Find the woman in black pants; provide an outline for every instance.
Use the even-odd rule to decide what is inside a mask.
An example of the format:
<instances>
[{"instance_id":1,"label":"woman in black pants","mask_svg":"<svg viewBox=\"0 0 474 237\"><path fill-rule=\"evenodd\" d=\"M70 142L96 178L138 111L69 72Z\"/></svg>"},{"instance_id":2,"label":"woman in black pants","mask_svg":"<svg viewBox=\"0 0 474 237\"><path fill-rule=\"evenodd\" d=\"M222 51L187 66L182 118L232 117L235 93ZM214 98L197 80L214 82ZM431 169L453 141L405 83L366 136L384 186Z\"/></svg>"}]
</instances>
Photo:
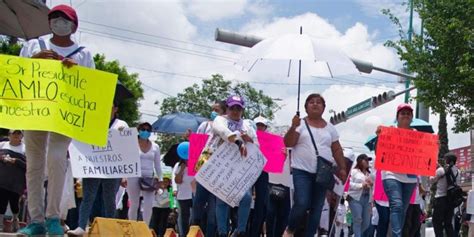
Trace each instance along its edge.
<instances>
[{"instance_id":1,"label":"woman in black pants","mask_svg":"<svg viewBox=\"0 0 474 237\"><path fill-rule=\"evenodd\" d=\"M4 215L9 204L13 214L12 223L12 227L13 231L17 231L18 229L19 200L20 196L24 191L26 187L25 175L26 169L25 147L22 141L23 135L22 130L9 130L9 141L0 142L0 232L3 232L3 227Z\"/></svg>"}]
</instances>

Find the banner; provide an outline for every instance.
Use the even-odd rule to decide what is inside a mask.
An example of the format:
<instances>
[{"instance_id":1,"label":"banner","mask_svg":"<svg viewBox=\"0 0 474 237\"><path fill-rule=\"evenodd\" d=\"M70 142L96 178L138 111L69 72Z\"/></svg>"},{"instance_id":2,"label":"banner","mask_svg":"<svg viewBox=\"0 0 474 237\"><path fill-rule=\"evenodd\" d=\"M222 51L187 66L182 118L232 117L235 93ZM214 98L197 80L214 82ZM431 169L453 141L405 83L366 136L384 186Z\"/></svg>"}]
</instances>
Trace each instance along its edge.
<instances>
[{"instance_id":1,"label":"banner","mask_svg":"<svg viewBox=\"0 0 474 237\"><path fill-rule=\"evenodd\" d=\"M121 131L113 129L109 131L107 145L104 147L100 147L83 143L73 140L69 148L70 160L71 160L73 176L77 178L113 178L136 177L141 177L141 168L138 141L137 137L138 133L135 128L126 128Z\"/></svg>"},{"instance_id":2,"label":"banner","mask_svg":"<svg viewBox=\"0 0 474 237\"><path fill-rule=\"evenodd\" d=\"M238 148L235 144L231 143L225 142L213 153L209 160L199 170L195 177L198 182L217 197L228 204L233 207L238 206L245 193L251 189L262 171L266 161L263 155L255 144L247 144L247 157L242 157Z\"/></svg>"},{"instance_id":3,"label":"banner","mask_svg":"<svg viewBox=\"0 0 474 237\"><path fill-rule=\"evenodd\" d=\"M189 149L188 162L187 167L193 167L187 169L188 171L188 175L191 176L195 176L196 172L194 168L202 151L203 150L208 139L209 135L205 134L192 133L189 137L189 142L190 146Z\"/></svg>"},{"instance_id":4,"label":"banner","mask_svg":"<svg viewBox=\"0 0 474 237\"><path fill-rule=\"evenodd\" d=\"M59 60L34 59L12 56L0 55L0 126L13 129L53 131L86 143L102 146L106 144L108 127L110 120L111 109L117 81L117 75L80 66L66 67Z\"/></svg>"},{"instance_id":5,"label":"banner","mask_svg":"<svg viewBox=\"0 0 474 237\"><path fill-rule=\"evenodd\" d=\"M382 127L381 132L378 138L376 153L375 166L376 170L385 170L399 173L429 176L433 176L435 175L438 156L438 136L433 134L419 132L407 129L401 129L393 127Z\"/></svg>"},{"instance_id":6,"label":"banner","mask_svg":"<svg viewBox=\"0 0 474 237\"><path fill-rule=\"evenodd\" d=\"M284 144L283 137L269 133L261 131L257 131L257 136L261 151L266 158L267 162L263 170L267 172L274 173L283 173L283 166L285 161L285 157L284 150L286 146Z\"/></svg>"}]
</instances>

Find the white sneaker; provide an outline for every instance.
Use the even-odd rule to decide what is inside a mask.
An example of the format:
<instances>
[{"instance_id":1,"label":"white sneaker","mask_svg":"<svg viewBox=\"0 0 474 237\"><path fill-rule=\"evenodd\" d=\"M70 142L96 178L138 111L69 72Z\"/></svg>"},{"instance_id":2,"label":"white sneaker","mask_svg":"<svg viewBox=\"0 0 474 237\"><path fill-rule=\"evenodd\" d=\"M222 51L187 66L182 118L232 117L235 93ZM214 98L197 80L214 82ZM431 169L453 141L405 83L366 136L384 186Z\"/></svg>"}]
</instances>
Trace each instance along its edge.
<instances>
[{"instance_id":1,"label":"white sneaker","mask_svg":"<svg viewBox=\"0 0 474 237\"><path fill-rule=\"evenodd\" d=\"M85 234L85 230L80 227L78 227L74 230L67 231L67 235L70 236L83 236Z\"/></svg>"},{"instance_id":2,"label":"white sneaker","mask_svg":"<svg viewBox=\"0 0 474 237\"><path fill-rule=\"evenodd\" d=\"M70 229L68 225L66 224L65 224L62 226L65 234L66 233L69 231L70 231Z\"/></svg>"}]
</instances>

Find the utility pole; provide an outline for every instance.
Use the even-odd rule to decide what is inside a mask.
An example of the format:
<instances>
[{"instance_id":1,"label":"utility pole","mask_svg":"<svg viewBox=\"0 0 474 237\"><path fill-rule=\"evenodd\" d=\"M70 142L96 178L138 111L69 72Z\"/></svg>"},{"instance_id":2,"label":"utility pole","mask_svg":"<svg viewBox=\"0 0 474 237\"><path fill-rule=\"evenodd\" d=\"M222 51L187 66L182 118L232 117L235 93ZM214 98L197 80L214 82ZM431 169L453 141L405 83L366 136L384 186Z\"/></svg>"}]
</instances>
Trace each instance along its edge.
<instances>
[{"instance_id":1,"label":"utility pole","mask_svg":"<svg viewBox=\"0 0 474 237\"><path fill-rule=\"evenodd\" d=\"M413 7L414 3L413 0L410 0L410 12L409 21L408 36L408 40L411 45L412 40L413 28ZM405 78L405 89L408 89L410 85L410 81L409 78ZM408 103L410 95L409 91L406 91L405 96L405 100L404 98L405 103ZM403 71L404 71L406 74L407 70L405 67Z\"/></svg>"}]
</instances>

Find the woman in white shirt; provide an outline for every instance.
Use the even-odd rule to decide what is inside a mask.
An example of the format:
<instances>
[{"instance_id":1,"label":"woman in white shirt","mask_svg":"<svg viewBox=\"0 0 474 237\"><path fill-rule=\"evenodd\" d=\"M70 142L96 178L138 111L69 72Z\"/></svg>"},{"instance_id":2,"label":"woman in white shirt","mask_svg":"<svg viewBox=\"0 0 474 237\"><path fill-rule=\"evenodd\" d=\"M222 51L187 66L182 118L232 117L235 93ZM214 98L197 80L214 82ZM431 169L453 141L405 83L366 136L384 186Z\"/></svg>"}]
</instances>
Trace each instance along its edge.
<instances>
[{"instance_id":1,"label":"woman in white shirt","mask_svg":"<svg viewBox=\"0 0 474 237\"><path fill-rule=\"evenodd\" d=\"M293 169L293 181L295 190L294 197L294 203L291 210L287 227L284 236L289 237L293 236L298 225L303 221L308 209L310 210L306 225L305 236L308 237L315 235L318 226L313 223L320 223L321 214L325 198L326 188L315 182L317 166L317 159L315 146L313 144L309 131L313 134L319 155L332 163L336 162L339 169L338 176L344 183L347 177L345 159L343 155L343 150L339 142L339 136L333 125L325 121L322 116L326 106L324 98L318 94L310 94L305 101L305 108L308 116L301 120L298 114L293 117L292 124L285 136L284 140L286 147L293 147L291 166ZM304 125L307 122L309 129Z\"/></svg>"},{"instance_id":2,"label":"woman in white shirt","mask_svg":"<svg viewBox=\"0 0 474 237\"><path fill-rule=\"evenodd\" d=\"M362 154L357 157L357 161L356 165L351 172L349 188L348 192L349 200L349 206L351 210L353 217L353 229L355 237L360 237L369 226L370 224L370 213L371 208L370 201L372 193L373 181L370 176L369 167L369 161L373 159L364 154Z\"/></svg>"},{"instance_id":3,"label":"woman in white shirt","mask_svg":"<svg viewBox=\"0 0 474 237\"><path fill-rule=\"evenodd\" d=\"M137 129L139 133L138 140L140 151L140 158L142 179L147 179L151 180L161 176L160 148L157 144L149 139L152 129L152 127L150 123L145 122L138 125ZM129 209L128 216L130 220L137 220L138 208L139 208L140 194L143 196L143 219L147 225L149 225L152 212L152 207L155 190L148 190L150 191L141 190L140 179L139 177L127 178L127 190L131 204ZM157 179L154 183L158 184Z\"/></svg>"},{"instance_id":4,"label":"woman in white shirt","mask_svg":"<svg viewBox=\"0 0 474 237\"><path fill-rule=\"evenodd\" d=\"M190 221L192 204L193 200L192 199L192 189L191 184L193 177L188 175L187 156L186 159L182 159L175 165L173 173L174 173L174 180L177 186L177 190L176 199L179 203L178 210L179 211L178 220L179 231L180 236L184 236L188 233Z\"/></svg>"},{"instance_id":5,"label":"woman in white shirt","mask_svg":"<svg viewBox=\"0 0 474 237\"><path fill-rule=\"evenodd\" d=\"M389 201L390 213L390 222L392 229L392 236L397 237L401 237L406 213L409 205L412 194L416 186L417 180L417 176L403 173L399 173L388 171L382 171L382 177L384 189ZM397 120L397 127L401 129L411 129L410 125L413 118L413 108L408 104L400 104L397 108L396 118ZM377 135L381 132L379 127L376 132Z\"/></svg>"},{"instance_id":6,"label":"woman in white shirt","mask_svg":"<svg viewBox=\"0 0 474 237\"><path fill-rule=\"evenodd\" d=\"M246 143L258 143L255 130L249 124L244 122L242 118L245 106L243 99L239 96L235 95L236 96L231 96L226 100L227 110L227 114L224 116L218 116L214 121L212 125L212 133L206 146L213 146L218 147L224 142L235 143L239 149L242 156L247 156L247 152ZM249 189L239 203L237 227L234 232L234 236L246 236L246 230L248 218L250 213L250 209L252 197ZM229 205L217 197L216 204L216 212L218 232L219 236L228 236L229 210L230 209Z\"/></svg>"}]
</instances>

